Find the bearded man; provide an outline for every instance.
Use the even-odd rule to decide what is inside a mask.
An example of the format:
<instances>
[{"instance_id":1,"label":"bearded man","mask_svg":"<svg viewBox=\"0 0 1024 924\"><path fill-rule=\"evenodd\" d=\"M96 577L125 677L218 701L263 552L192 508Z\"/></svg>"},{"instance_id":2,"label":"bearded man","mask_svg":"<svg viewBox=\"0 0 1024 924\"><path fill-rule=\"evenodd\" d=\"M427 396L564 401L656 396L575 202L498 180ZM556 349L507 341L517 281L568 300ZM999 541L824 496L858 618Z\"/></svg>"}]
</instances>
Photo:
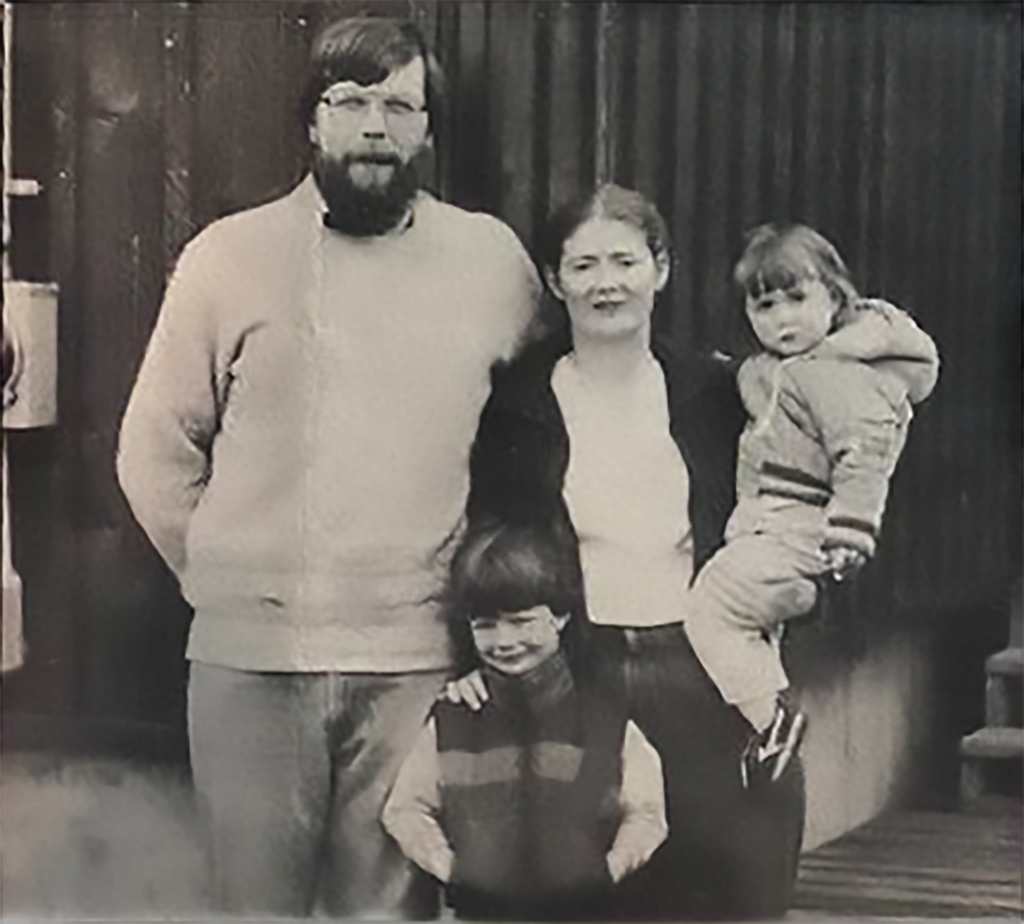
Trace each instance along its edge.
<instances>
[{"instance_id":1,"label":"bearded man","mask_svg":"<svg viewBox=\"0 0 1024 924\"><path fill-rule=\"evenodd\" d=\"M534 267L511 229L492 217L465 212L418 190L416 162L429 145L440 99L440 73L414 26L387 19L333 22L314 42L304 110L312 151L312 173L284 198L212 223L186 247L171 281L123 421L118 457L120 483L141 526L176 575L195 615L190 633L189 728L193 776L210 835L216 892L221 910L237 915L306 916L318 908L332 917L427 917L437 913L437 891L415 872L380 826L380 807L452 664L449 638L437 599L467 495L469 453L494 362L512 357L534 315L539 287Z\"/></svg>"}]
</instances>

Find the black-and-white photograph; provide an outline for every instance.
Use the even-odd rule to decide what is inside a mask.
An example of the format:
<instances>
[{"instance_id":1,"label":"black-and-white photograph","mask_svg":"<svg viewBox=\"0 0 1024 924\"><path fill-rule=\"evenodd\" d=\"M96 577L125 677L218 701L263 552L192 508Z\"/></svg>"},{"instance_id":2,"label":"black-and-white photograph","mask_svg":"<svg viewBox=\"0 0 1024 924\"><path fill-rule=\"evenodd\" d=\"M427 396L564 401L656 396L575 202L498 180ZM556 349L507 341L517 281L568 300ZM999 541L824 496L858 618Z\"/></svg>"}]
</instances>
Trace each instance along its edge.
<instances>
[{"instance_id":1,"label":"black-and-white photograph","mask_svg":"<svg viewBox=\"0 0 1024 924\"><path fill-rule=\"evenodd\" d=\"M1022 4L1015 2L639 2L603 0L9 0L3 4L3 488L0 776L0 916L7 920L227 919L609 921L1021 919L1024 914L1024 533Z\"/></svg>"}]
</instances>

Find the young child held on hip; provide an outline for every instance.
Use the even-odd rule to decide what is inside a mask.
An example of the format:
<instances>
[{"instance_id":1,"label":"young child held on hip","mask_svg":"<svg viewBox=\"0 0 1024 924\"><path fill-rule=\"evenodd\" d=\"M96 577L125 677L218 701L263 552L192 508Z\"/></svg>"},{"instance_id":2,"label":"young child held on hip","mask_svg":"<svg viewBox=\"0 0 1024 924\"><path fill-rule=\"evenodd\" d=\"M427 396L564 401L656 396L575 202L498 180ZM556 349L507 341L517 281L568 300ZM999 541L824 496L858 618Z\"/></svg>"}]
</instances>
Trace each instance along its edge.
<instances>
[{"instance_id":1,"label":"young child held on hip","mask_svg":"<svg viewBox=\"0 0 1024 924\"><path fill-rule=\"evenodd\" d=\"M448 886L456 915L465 918L574 919L601 916L614 882L644 864L667 834L660 758L619 704L592 688L580 666L582 587L576 551L547 531L519 525L496 524L480 527L467 536L454 557L451 582L454 618L468 625L477 661L491 695L480 712L441 700L401 769L381 820L408 857Z\"/></svg>"},{"instance_id":2,"label":"young child held on hip","mask_svg":"<svg viewBox=\"0 0 1024 924\"><path fill-rule=\"evenodd\" d=\"M739 388L750 419L740 440L737 470L737 503L726 530L726 543L694 580L685 626L695 652L722 693L752 723L753 735L740 767L745 780L778 778L799 744L807 721L780 695L789 685L778 653L783 623L812 609L816 599L816 580L830 571L839 581L874 556L890 480L905 442L913 405L929 395L937 379L938 357L934 342L903 311L879 299L860 299L841 256L825 238L806 226L765 225L752 231L734 276L746 295L745 313L763 350L740 366Z\"/></svg>"}]
</instances>

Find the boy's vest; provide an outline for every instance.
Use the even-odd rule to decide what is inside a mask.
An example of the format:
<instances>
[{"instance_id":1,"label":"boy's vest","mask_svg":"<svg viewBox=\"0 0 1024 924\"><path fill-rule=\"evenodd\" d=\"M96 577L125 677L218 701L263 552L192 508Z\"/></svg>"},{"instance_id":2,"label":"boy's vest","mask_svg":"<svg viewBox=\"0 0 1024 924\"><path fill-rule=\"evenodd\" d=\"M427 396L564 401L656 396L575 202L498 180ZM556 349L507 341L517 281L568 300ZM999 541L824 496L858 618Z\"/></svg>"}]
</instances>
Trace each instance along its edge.
<instances>
[{"instance_id":1,"label":"boy's vest","mask_svg":"<svg viewBox=\"0 0 1024 924\"><path fill-rule=\"evenodd\" d=\"M456 856L452 881L457 891L517 907L540 906L602 891L611 885L606 860L620 821L621 754L626 726L626 711L599 694L578 691L561 654L551 658L525 678L515 678L484 669L491 698L480 712L443 702L435 706L443 824Z\"/></svg>"}]
</instances>

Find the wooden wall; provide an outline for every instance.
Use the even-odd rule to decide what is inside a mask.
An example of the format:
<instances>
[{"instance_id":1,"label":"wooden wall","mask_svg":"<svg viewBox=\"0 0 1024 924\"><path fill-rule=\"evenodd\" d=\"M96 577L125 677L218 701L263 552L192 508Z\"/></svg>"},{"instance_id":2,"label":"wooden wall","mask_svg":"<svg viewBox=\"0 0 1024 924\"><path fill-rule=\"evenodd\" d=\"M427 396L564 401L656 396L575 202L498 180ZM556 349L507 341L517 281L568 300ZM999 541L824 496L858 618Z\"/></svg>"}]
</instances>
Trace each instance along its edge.
<instances>
[{"instance_id":1,"label":"wooden wall","mask_svg":"<svg viewBox=\"0 0 1024 924\"><path fill-rule=\"evenodd\" d=\"M19 277L60 282L60 425L52 430L11 434L17 564L26 584L27 665L4 680L4 712L104 719L182 728L185 672L182 655L189 616L170 578L131 519L112 469L118 423L160 302L167 272L184 242L211 219L268 199L292 185L305 167L305 137L295 110L310 32L327 16L366 9L412 15L426 29L450 75L450 107L439 131L433 185L454 202L500 214L530 243L551 205L579 186L610 178L654 196L668 219L676 243L673 277L656 322L670 337L705 348L733 345L737 300L728 278L746 228L777 217L807 221L835 240L867 293L882 294L912 310L940 344L944 360L940 389L920 411L897 478L881 555L852 590L835 595L828 607L872 638L908 626L977 619L1004 596L1021 563L1021 14L1017 4L614 3L411 0L315 2L19 2L15 4L14 171L43 182L43 196L14 203L14 268Z\"/></svg>"}]
</instances>

